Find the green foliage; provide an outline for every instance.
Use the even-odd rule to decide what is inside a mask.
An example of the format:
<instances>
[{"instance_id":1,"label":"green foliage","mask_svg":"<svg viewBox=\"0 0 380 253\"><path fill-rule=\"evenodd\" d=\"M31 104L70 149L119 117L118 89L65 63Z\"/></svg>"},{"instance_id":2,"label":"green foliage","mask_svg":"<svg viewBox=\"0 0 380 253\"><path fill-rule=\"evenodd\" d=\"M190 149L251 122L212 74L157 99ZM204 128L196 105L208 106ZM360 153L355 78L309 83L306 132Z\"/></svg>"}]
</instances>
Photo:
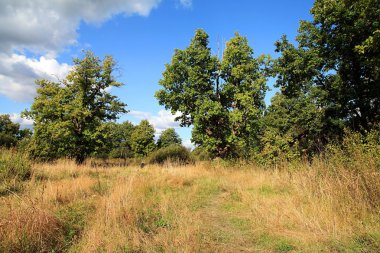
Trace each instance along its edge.
<instances>
[{"instance_id":1,"label":"green foliage","mask_svg":"<svg viewBox=\"0 0 380 253\"><path fill-rule=\"evenodd\" d=\"M216 74L218 62L216 58L211 56L211 50L208 46L208 35L204 30L198 29L188 48L184 50L176 49L173 56L171 63L166 65L166 69L163 74L163 78L158 83L164 88L160 90L155 94L160 104L165 105L166 109L170 109L173 113L178 111L182 112L181 116L177 117L182 126L189 126L193 124L194 114L201 102L206 101L215 96L214 91L214 84L217 74Z\"/></svg>"},{"instance_id":2,"label":"green foliage","mask_svg":"<svg viewBox=\"0 0 380 253\"><path fill-rule=\"evenodd\" d=\"M73 157L78 164L83 163L86 157L94 151L97 147L101 145L99 136L101 132L102 124L108 121L116 119L118 114L125 112L125 104L121 102L114 96L107 92L107 88L120 86L123 84L116 82L112 74L115 68L115 63L111 56L106 56L103 61L87 51L83 59L74 59L75 66L66 78L61 83L57 83L45 80L40 80L35 83L39 86L36 97L30 111L25 111L23 115L35 121L34 133L30 145L30 153L33 158L45 159L54 159L64 156Z\"/></svg>"},{"instance_id":3,"label":"green foliage","mask_svg":"<svg viewBox=\"0 0 380 253\"><path fill-rule=\"evenodd\" d=\"M340 1L317 0L312 8L313 22L302 21L297 38L298 45L294 46L287 40L286 36L276 43L276 49L281 55L271 67L273 75L277 77L276 86L281 88L281 93L274 97L265 117L262 138L262 155L270 160L280 156L290 159L303 156L309 158L313 155L321 152L327 143L342 138L344 127L364 132L373 128L380 121L380 91L377 87L380 82L379 75L379 52L377 43L380 25L378 19L380 12L380 2L371 0L349 1Z\"/></svg>"},{"instance_id":4,"label":"green foliage","mask_svg":"<svg viewBox=\"0 0 380 253\"><path fill-rule=\"evenodd\" d=\"M324 71L327 72L332 70L336 71L336 83L325 83L323 89L328 91L327 101L334 104L332 109L338 116L346 121L346 126L356 130L367 130L380 120L380 90L378 86L380 82L379 67L380 69L379 60L380 53L378 45L373 44L378 38L378 31L380 28L379 15L380 17L380 2L376 0L344 1L334 1L320 0L315 2L314 6L311 11L314 17L313 22L305 22L301 26L301 34L309 39L304 42L305 46L318 49L318 54L323 58L324 64ZM361 46L369 44L369 47L361 53L357 51L357 46Z\"/></svg>"},{"instance_id":5,"label":"green foliage","mask_svg":"<svg viewBox=\"0 0 380 253\"><path fill-rule=\"evenodd\" d=\"M178 134L177 134L173 128L168 128L162 132L157 141L157 146L158 148L162 148L167 147L174 144L182 144L182 141Z\"/></svg>"},{"instance_id":6,"label":"green foliage","mask_svg":"<svg viewBox=\"0 0 380 253\"><path fill-rule=\"evenodd\" d=\"M10 118L10 115L6 114L2 115L0 115L0 147L6 147L8 148L16 146L18 143L24 139L28 139L31 135L31 131L28 129L20 129L20 125L17 123L13 123Z\"/></svg>"},{"instance_id":7,"label":"green foliage","mask_svg":"<svg viewBox=\"0 0 380 253\"><path fill-rule=\"evenodd\" d=\"M260 129L260 121L265 109L264 99L267 88L266 83L267 79L264 68L266 67L268 58L264 56L254 58L252 49L248 44L247 39L236 32L235 35L227 44L221 64L221 76L224 82L220 94L221 104L228 110L228 124L230 128L231 134L228 138L229 145L235 148L238 156L248 158L251 151L258 147L258 138L257 134Z\"/></svg>"},{"instance_id":8,"label":"green foliage","mask_svg":"<svg viewBox=\"0 0 380 253\"><path fill-rule=\"evenodd\" d=\"M130 121L126 121L122 123L108 122L103 124L100 131L101 133L98 140L101 145L95 151L93 155L99 158L122 158L124 159L133 157L132 146L131 148L132 142L131 137L134 130L134 126Z\"/></svg>"},{"instance_id":9,"label":"green foliage","mask_svg":"<svg viewBox=\"0 0 380 253\"><path fill-rule=\"evenodd\" d=\"M17 141L17 134L19 131L19 124L16 124L11 121L9 115L0 115L0 146L4 147L8 147L8 148L16 145Z\"/></svg>"},{"instance_id":10,"label":"green foliage","mask_svg":"<svg viewBox=\"0 0 380 253\"><path fill-rule=\"evenodd\" d=\"M0 155L0 195L7 194L10 192L20 190L22 182L30 179L32 172L31 164L25 155L8 150L2 149Z\"/></svg>"},{"instance_id":11,"label":"green foliage","mask_svg":"<svg viewBox=\"0 0 380 253\"><path fill-rule=\"evenodd\" d=\"M290 98L278 92L273 98L264 118L264 129L261 137L262 147L261 155L265 160L275 162L281 157L290 160L298 159L304 156L311 157L317 151L321 151L324 143L322 135L324 130L323 117L323 113L313 102L310 96L302 94L295 98Z\"/></svg>"},{"instance_id":12,"label":"green foliage","mask_svg":"<svg viewBox=\"0 0 380 253\"><path fill-rule=\"evenodd\" d=\"M132 133L131 138L131 146L134 153L136 157L142 157L146 156L152 152L155 148L154 136L155 130L153 126L146 120L142 120L138 126L136 126Z\"/></svg>"},{"instance_id":13,"label":"green foliage","mask_svg":"<svg viewBox=\"0 0 380 253\"><path fill-rule=\"evenodd\" d=\"M380 169L380 133L379 129L374 129L364 134L347 130L345 131L345 135L341 144L328 144L325 154L329 161L332 165L332 169L338 165L343 166L347 169L357 171L360 173L359 168L370 167Z\"/></svg>"},{"instance_id":14,"label":"green foliage","mask_svg":"<svg viewBox=\"0 0 380 253\"><path fill-rule=\"evenodd\" d=\"M78 239L86 224L86 220L88 213L95 210L94 207L84 202L75 202L63 207L56 212L56 216L59 220L64 237L64 242L59 242L63 245L57 245L60 246L60 250L64 249L66 250L75 243ZM54 250L51 252L55 252Z\"/></svg>"},{"instance_id":15,"label":"green foliage","mask_svg":"<svg viewBox=\"0 0 380 253\"><path fill-rule=\"evenodd\" d=\"M192 162L192 157L190 152L188 149L181 145L176 144L172 144L172 145L159 149L152 153L149 157L149 163L156 163L161 164L167 161L177 162L181 164Z\"/></svg>"},{"instance_id":16,"label":"green foliage","mask_svg":"<svg viewBox=\"0 0 380 253\"><path fill-rule=\"evenodd\" d=\"M194 149L193 149L191 153L194 158L199 161L207 161L211 160L211 156L207 150L201 146L199 146Z\"/></svg>"},{"instance_id":17,"label":"green foliage","mask_svg":"<svg viewBox=\"0 0 380 253\"><path fill-rule=\"evenodd\" d=\"M236 34L234 38L229 41L222 61L211 55L211 50L208 46L208 34L199 28L189 46L183 50L176 49L171 63L167 65L159 84L164 87L155 94L160 103L173 112L181 112L181 116L175 118L184 126L193 125L192 140L196 145L203 146L212 156L227 157L246 156L257 146L259 122L264 110L264 98L266 87L266 79L263 68L267 64L264 57L254 59L252 50L249 46L246 38Z\"/></svg>"}]
</instances>

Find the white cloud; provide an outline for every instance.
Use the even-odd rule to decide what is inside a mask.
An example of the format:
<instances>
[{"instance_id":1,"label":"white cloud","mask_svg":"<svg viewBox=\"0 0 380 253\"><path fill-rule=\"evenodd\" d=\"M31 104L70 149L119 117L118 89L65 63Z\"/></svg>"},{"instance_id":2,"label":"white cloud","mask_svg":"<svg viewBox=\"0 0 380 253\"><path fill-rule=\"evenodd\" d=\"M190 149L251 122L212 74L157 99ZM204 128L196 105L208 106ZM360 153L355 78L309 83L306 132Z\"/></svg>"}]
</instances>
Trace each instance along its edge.
<instances>
[{"instance_id":1,"label":"white cloud","mask_svg":"<svg viewBox=\"0 0 380 253\"><path fill-rule=\"evenodd\" d=\"M55 59L42 56L38 59L31 59L23 55L15 54L8 55L0 52L0 93L17 101L29 101L35 96L35 86L34 81L37 79L46 79L54 81L58 81L58 79L63 79L67 74L71 68L68 64L59 64Z\"/></svg>"},{"instance_id":2,"label":"white cloud","mask_svg":"<svg viewBox=\"0 0 380 253\"><path fill-rule=\"evenodd\" d=\"M0 0L0 94L4 95L19 101L28 101L35 95L35 89L34 80L43 78L52 79L55 74L62 79L70 67L66 64L61 64L55 59L58 53L67 46L75 44L78 36L77 29L82 21L91 24L99 25L113 16L119 14L130 15L135 14L143 16L147 16L153 8L157 7L161 0L65 0L16 0ZM24 55L25 50L38 55L44 55L38 59L29 58Z\"/></svg>"},{"instance_id":3,"label":"white cloud","mask_svg":"<svg viewBox=\"0 0 380 253\"><path fill-rule=\"evenodd\" d=\"M188 8L192 7L192 0L179 0L181 5L184 7Z\"/></svg>"},{"instance_id":4,"label":"white cloud","mask_svg":"<svg viewBox=\"0 0 380 253\"><path fill-rule=\"evenodd\" d=\"M12 49L21 50L27 49L36 52L55 52L70 44L75 43L77 38L77 29L81 21L91 24L100 24L115 15L120 14L130 15L135 14L147 16L153 8L157 7L161 0L80 0L48 0L2 0L0 4L0 51L10 53Z\"/></svg>"},{"instance_id":5,"label":"white cloud","mask_svg":"<svg viewBox=\"0 0 380 253\"><path fill-rule=\"evenodd\" d=\"M33 120L30 120L22 118L20 114L16 113L6 113L9 114L10 118L13 123L16 123L20 124L20 128L22 129L29 128L31 129L33 126ZM0 113L0 115L3 114L5 113Z\"/></svg>"},{"instance_id":6,"label":"white cloud","mask_svg":"<svg viewBox=\"0 0 380 253\"><path fill-rule=\"evenodd\" d=\"M177 113L176 115L172 115L171 112L164 110L160 110L157 115L152 115L151 113L138 111L132 111L127 114L141 120L145 119L149 121L154 127L156 131L156 134L159 134L166 129L171 128L179 128L179 123L173 120L181 114Z\"/></svg>"},{"instance_id":7,"label":"white cloud","mask_svg":"<svg viewBox=\"0 0 380 253\"><path fill-rule=\"evenodd\" d=\"M188 140L184 140L182 144L187 148L191 149L191 150L195 148L195 146L191 141L190 139L186 139Z\"/></svg>"}]
</instances>

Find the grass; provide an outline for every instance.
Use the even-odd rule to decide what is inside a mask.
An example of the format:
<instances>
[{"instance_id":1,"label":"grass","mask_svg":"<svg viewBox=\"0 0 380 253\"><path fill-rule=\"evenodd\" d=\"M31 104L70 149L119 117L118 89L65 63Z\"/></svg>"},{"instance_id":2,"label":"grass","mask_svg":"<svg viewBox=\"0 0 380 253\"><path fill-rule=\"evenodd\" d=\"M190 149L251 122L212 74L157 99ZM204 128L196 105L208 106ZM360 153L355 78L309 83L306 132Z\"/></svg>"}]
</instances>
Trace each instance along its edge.
<instances>
[{"instance_id":1,"label":"grass","mask_svg":"<svg viewBox=\"0 0 380 253\"><path fill-rule=\"evenodd\" d=\"M345 160L319 158L311 164L306 163L292 164L292 170L280 166L276 169L261 168L251 165L239 165L233 169L227 164L204 162L183 166L167 163L162 166L150 165L143 168L133 167L94 168L89 165L77 166L72 161L62 160L52 164L33 164L31 180L24 182L21 190L0 197L0 252L275 252L380 252L380 182L380 171L375 157L357 155L354 166Z\"/></svg>"},{"instance_id":2,"label":"grass","mask_svg":"<svg viewBox=\"0 0 380 253\"><path fill-rule=\"evenodd\" d=\"M4 196L21 190L24 184L23 182L29 180L31 175L31 165L28 159L23 155L16 152L12 150L0 149L0 196Z\"/></svg>"}]
</instances>

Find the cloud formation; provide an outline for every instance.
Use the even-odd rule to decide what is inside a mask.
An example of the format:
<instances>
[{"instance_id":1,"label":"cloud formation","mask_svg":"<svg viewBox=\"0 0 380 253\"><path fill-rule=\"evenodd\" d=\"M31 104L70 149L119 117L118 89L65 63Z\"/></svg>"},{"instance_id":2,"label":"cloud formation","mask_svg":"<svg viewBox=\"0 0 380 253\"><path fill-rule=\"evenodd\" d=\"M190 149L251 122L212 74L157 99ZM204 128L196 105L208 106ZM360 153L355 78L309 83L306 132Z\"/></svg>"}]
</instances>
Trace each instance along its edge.
<instances>
[{"instance_id":1,"label":"cloud formation","mask_svg":"<svg viewBox=\"0 0 380 253\"><path fill-rule=\"evenodd\" d=\"M161 0L83 0L79 1L75 0L16 0L2 0L0 4L0 51L9 53L13 50L17 50L21 51L25 49L35 52L56 52L68 45L75 43L77 38L77 29L81 21L91 24L100 24L109 19L114 15L119 14L131 15L134 14L147 16L153 8L157 7Z\"/></svg>"},{"instance_id":2,"label":"cloud formation","mask_svg":"<svg viewBox=\"0 0 380 253\"><path fill-rule=\"evenodd\" d=\"M179 123L174 120L175 118L179 116L179 113L175 114L177 115L172 115L171 112L164 110L160 110L157 115L152 115L152 114L148 112L135 111L131 111L130 110L129 115L141 120L147 119L154 127L156 131L156 134L159 134L166 129L171 128L179 128Z\"/></svg>"},{"instance_id":3,"label":"cloud formation","mask_svg":"<svg viewBox=\"0 0 380 253\"><path fill-rule=\"evenodd\" d=\"M36 79L46 79L56 81L63 79L72 68L67 64L61 64L52 58L47 58L43 56L38 59L34 59L28 58L24 55L14 54L9 55L4 53L0 53L0 94L4 95L17 101L27 101L34 97L36 89L34 83Z\"/></svg>"},{"instance_id":4,"label":"cloud formation","mask_svg":"<svg viewBox=\"0 0 380 253\"><path fill-rule=\"evenodd\" d=\"M19 101L30 101L35 93L34 80L43 78L53 80L55 76L63 78L70 68L67 64L61 64L56 59L57 54L64 48L77 43L77 29L82 21L89 24L99 25L117 14L148 16L151 10L158 6L161 0L80 0L48 0L1 0L0 5L0 94ZM43 56L38 59L26 57L24 52L31 52Z\"/></svg>"},{"instance_id":5,"label":"cloud formation","mask_svg":"<svg viewBox=\"0 0 380 253\"><path fill-rule=\"evenodd\" d=\"M33 120L26 119L21 117L22 116L18 113L0 113L0 115L7 114L10 116L10 120L14 123L16 123L20 124L20 128L23 129L27 128L32 129L33 127Z\"/></svg>"}]
</instances>

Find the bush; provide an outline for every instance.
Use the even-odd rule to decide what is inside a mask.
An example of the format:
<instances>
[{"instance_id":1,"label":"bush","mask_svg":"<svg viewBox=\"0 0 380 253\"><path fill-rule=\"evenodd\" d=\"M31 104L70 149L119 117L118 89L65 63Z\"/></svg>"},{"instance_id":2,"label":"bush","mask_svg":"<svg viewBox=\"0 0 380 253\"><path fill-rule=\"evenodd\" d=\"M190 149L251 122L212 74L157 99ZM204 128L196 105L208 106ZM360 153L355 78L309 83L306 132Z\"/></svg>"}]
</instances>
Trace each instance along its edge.
<instances>
[{"instance_id":1,"label":"bush","mask_svg":"<svg viewBox=\"0 0 380 253\"><path fill-rule=\"evenodd\" d=\"M152 153L149 158L149 163L153 164L154 163L162 164L167 161L177 162L181 164L184 164L192 162L193 160L191 156L190 152L188 149L181 145L174 144L164 148L162 148Z\"/></svg>"},{"instance_id":2,"label":"bush","mask_svg":"<svg viewBox=\"0 0 380 253\"><path fill-rule=\"evenodd\" d=\"M18 190L20 187L20 182L30 179L32 170L31 165L29 161L26 156L16 152L10 150L2 149L0 156L0 195L10 191Z\"/></svg>"},{"instance_id":3,"label":"bush","mask_svg":"<svg viewBox=\"0 0 380 253\"><path fill-rule=\"evenodd\" d=\"M206 149L199 146L200 147L196 147L192 152L192 154L196 160L201 161L208 161L212 160L211 155Z\"/></svg>"}]
</instances>

